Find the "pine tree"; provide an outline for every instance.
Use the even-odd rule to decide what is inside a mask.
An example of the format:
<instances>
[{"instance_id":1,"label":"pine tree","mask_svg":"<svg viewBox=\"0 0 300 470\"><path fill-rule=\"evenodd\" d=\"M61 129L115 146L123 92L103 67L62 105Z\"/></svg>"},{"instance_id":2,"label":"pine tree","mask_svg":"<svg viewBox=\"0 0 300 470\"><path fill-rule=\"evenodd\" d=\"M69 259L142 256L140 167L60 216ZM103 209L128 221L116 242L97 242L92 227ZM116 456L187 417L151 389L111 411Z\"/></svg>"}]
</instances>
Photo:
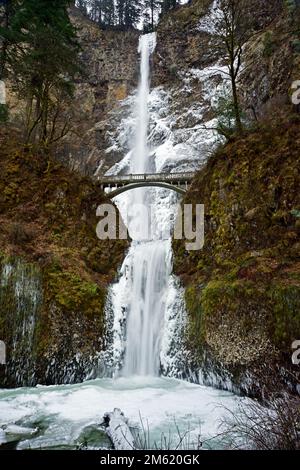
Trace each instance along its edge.
<instances>
[{"instance_id":1,"label":"pine tree","mask_svg":"<svg viewBox=\"0 0 300 470\"><path fill-rule=\"evenodd\" d=\"M0 80L4 78L6 61L7 61L7 51L9 42L8 38L1 36L1 30L8 30L9 26L15 10L17 2L13 0L0 0L0 48L1 46L0 55Z\"/></svg>"},{"instance_id":2,"label":"pine tree","mask_svg":"<svg viewBox=\"0 0 300 470\"><path fill-rule=\"evenodd\" d=\"M103 12L103 23L106 27L110 27L114 26L115 22L115 4L114 0L103 0L102 10Z\"/></svg>"},{"instance_id":3,"label":"pine tree","mask_svg":"<svg viewBox=\"0 0 300 470\"><path fill-rule=\"evenodd\" d=\"M140 21L142 12L142 4L140 0L127 0L125 6L125 27L128 28L132 28Z\"/></svg>"},{"instance_id":4,"label":"pine tree","mask_svg":"<svg viewBox=\"0 0 300 470\"><path fill-rule=\"evenodd\" d=\"M114 0L89 0L89 15L92 20L98 24L103 28L108 28L114 26L115 22L115 4Z\"/></svg>"},{"instance_id":5,"label":"pine tree","mask_svg":"<svg viewBox=\"0 0 300 470\"><path fill-rule=\"evenodd\" d=\"M11 75L16 90L22 98L27 100L26 130L28 141L35 134L41 142L47 143L55 138L56 126L59 115L58 107L64 99L72 95L74 78L79 69L77 59L78 47L75 30L70 21L67 10L70 0L23 0L17 2L8 26L0 28L0 36L7 43L6 60L6 72Z\"/></svg>"},{"instance_id":6,"label":"pine tree","mask_svg":"<svg viewBox=\"0 0 300 470\"><path fill-rule=\"evenodd\" d=\"M91 0L88 2L89 10L89 15L92 20L93 21L99 24L102 24L102 0Z\"/></svg>"},{"instance_id":7,"label":"pine tree","mask_svg":"<svg viewBox=\"0 0 300 470\"><path fill-rule=\"evenodd\" d=\"M116 5L117 16L118 20L118 24L121 28L125 29L129 29L135 27L141 18L142 12L142 0L117 0Z\"/></svg>"},{"instance_id":8,"label":"pine tree","mask_svg":"<svg viewBox=\"0 0 300 470\"><path fill-rule=\"evenodd\" d=\"M159 0L145 0L144 5L145 8L144 13L145 25L150 25L151 26L146 29L149 30L153 31L154 29L155 18L156 12L157 14L160 9L161 5L161 1ZM145 30L145 26L144 25L144 28Z\"/></svg>"}]
</instances>

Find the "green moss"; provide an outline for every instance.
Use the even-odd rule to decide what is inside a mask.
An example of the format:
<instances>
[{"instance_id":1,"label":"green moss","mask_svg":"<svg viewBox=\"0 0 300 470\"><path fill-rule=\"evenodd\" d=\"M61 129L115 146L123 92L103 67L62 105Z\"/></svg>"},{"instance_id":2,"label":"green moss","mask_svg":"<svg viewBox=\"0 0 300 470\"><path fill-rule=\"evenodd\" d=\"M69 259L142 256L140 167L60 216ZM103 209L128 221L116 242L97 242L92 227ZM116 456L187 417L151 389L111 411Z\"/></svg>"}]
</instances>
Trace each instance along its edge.
<instances>
[{"instance_id":1,"label":"green moss","mask_svg":"<svg viewBox=\"0 0 300 470\"><path fill-rule=\"evenodd\" d=\"M271 31L269 31L265 33L263 40L263 48L264 46L263 55L266 57L271 57L274 53L276 50L278 46L278 42L277 42L273 32Z\"/></svg>"},{"instance_id":2,"label":"green moss","mask_svg":"<svg viewBox=\"0 0 300 470\"><path fill-rule=\"evenodd\" d=\"M205 338L205 330L204 326L203 317L202 305L200 300L201 292L201 288L191 287L186 289L185 294L185 298L187 310L189 312L190 318L186 335L187 342L192 349L201 353L201 347L203 342Z\"/></svg>"},{"instance_id":3,"label":"green moss","mask_svg":"<svg viewBox=\"0 0 300 470\"><path fill-rule=\"evenodd\" d=\"M0 103L0 123L4 123L8 121L9 115L9 113L7 105Z\"/></svg>"},{"instance_id":4,"label":"green moss","mask_svg":"<svg viewBox=\"0 0 300 470\"><path fill-rule=\"evenodd\" d=\"M47 291L49 299L54 300L65 311L79 311L84 315L91 317L98 316L103 316L103 311L105 300L106 290L94 282L85 280L76 273L72 272L59 270L57 268L47 273L48 279Z\"/></svg>"},{"instance_id":5,"label":"green moss","mask_svg":"<svg viewBox=\"0 0 300 470\"><path fill-rule=\"evenodd\" d=\"M40 361L44 358L58 341L62 343L60 347L66 347L65 341L71 346L72 341L71 338L73 334L77 333L78 324L74 323L74 318L81 318L80 323L84 332L83 345L93 344L94 339L101 337L104 326L104 310L106 294L106 287L99 285L91 279L89 280L79 275L78 273L64 270L60 265L58 260L54 260L52 265L43 270L43 281L45 300L36 324L34 350L35 355ZM69 325L71 331L65 332L67 338L52 337L53 333L59 326L61 322Z\"/></svg>"},{"instance_id":6,"label":"green moss","mask_svg":"<svg viewBox=\"0 0 300 470\"><path fill-rule=\"evenodd\" d=\"M243 302L247 299L251 300L257 292L257 289L254 283L250 281L235 281L231 282L227 280L218 280L216 281L210 281L204 289L202 295L201 302L205 316L209 316L213 315L217 312L223 311L226 312L230 311L236 314L239 312L241 302Z\"/></svg>"},{"instance_id":7,"label":"green moss","mask_svg":"<svg viewBox=\"0 0 300 470\"><path fill-rule=\"evenodd\" d=\"M290 349L292 342L300 337L300 285L293 284L289 285L279 284L278 282L273 284L268 293L270 300L273 313L271 325L273 337L276 344L282 349L287 351Z\"/></svg>"},{"instance_id":8,"label":"green moss","mask_svg":"<svg viewBox=\"0 0 300 470\"><path fill-rule=\"evenodd\" d=\"M0 234L0 243L4 257L9 255L13 259L23 260L23 264L29 267L24 275L24 282L38 280L41 303L36 313L34 335L30 338L32 349L29 357L34 359L36 378L42 382L49 376L52 362L68 365L72 361L78 352L87 359L103 348L104 310L106 295L108 286L115 277L128 245L127 241L98 240L96 233L98 219L96 215L97 206L102 203L111 203L100 189L90 180L73 173L52 158L30 147L25 147L8 135L4 139L0 128L0 207L2 227ZM22 319L20 315L16 317L17 303L10 278L10 286L1 284L0 338L6 338L9 351L12 343L12 337ZM24 301L24 319L33 309L30 294ZM22 344L22 340L18 338L18 344ZM14 270L18 276L18 271L14 266ZM12 383L16 383L13 376Z\"/></svg>"},{"instance_id":9,"label":"green moss","mask_svg":"<svg viewBox=\"0 0 300 470\"><path fill-rule=\"evenodd\" d=\"M300 219L300 210L296 209L294 209L290 211L291 215L297 218L298 219Z\"/></svg>"}]
</instances>

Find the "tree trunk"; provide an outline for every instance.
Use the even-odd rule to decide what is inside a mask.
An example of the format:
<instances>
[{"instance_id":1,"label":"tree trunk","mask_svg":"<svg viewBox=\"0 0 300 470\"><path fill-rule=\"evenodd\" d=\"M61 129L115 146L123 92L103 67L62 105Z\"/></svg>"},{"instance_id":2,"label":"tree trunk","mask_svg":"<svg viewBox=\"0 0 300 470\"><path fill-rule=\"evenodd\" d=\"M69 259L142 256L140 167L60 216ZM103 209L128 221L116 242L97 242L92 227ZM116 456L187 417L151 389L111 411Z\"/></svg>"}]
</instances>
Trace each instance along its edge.
<instances>
[{"instance_id":1,"label":"tree trunk","mask_svg":"<svg viewBox=\"0 0 300 470\"><path fill-rule=\"evenodd\" d=\"M236 125L236 127L239 133L243 131L243 127L241 118L239 102L239 101L236 82L235 78L235 74L234 65L230 72L231 78L232 89L233 101L234 110Z\"/></svg>"},{"instance_id":2,"label":"tree trunk","mask_svg":"<svg viewBox=\"0 0 300 470\"><path fill-rule=\"evenodd\" d=\"M44 94L43 92L42 109L42 125L41 136L41 140L45 145L47 142L48 120L49 108L49 89L48 85L45 85Z\"/></svg>"},{"instance_id":3,"label":"tree trunk","mask_svg":"<svg viewBox=\"0 0 300 470\"><path fill-rule=\"evenodd\" d=\"M106 425L106 432L111 441L113 445L115 450L135 450L135 442L131 432L127 423L127 421L120 409L115 408L112 413L106 413L104 417L104 421Z\"/></svg>"},{"instance_id":4,"label":"tree trunk","mask_svg":"<svg viewBox=\"0 0 300 470\"><path fill-rule=\"evenodd\" d=\"M154 30L154 3L152 0L151 5L151 27L153 33Z\"/></svg>"}]
</instances>

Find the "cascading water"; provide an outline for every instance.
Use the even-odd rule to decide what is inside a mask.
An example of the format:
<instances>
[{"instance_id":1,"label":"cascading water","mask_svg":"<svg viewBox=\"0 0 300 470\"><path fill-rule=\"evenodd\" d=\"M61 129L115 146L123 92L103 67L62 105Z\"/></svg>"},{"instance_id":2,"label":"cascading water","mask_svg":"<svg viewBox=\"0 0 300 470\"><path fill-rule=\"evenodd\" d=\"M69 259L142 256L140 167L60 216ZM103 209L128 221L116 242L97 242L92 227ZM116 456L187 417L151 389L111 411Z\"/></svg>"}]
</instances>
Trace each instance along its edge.
<instances>
[{"instance_id":1,"label":"cascading water","mask_svg":"<svg viewBox=\"0 0 300 470\"><path fill-rule=\"evenodd\" d=\"M105 365L110 372L121 371L122 376L141 375L169 375L179 377L187 376L186 355L183 342L186 317L184 293L176 276L172 275L172 254L170 233L176 212L178 197L173 191L149 188L132 190L117 197L115 201L123 217L133 241L122 267L119 282L111 286L107 307L108 348L105 354ZM199 79L207 103L190 106L183 116L178 116L178 110L172 109L172 98L176 99L176 93L171 94L161 86L150 90L150 60L156 44L156 34L149 34L141 37L139 42L140 64L140 80L137 94L132 95L123 103L126 114L123 114L121 122L112 138L112 148L131 150L107 172L111 175L134 173L185 171L193 171L206 159L208 149L212 150L219 140L212 131L204 131L195 126L190 129L181 129L181 117L187 122L204 119L208 107L213 105L213 98L222 94L223 86L214 81L216 66L210 66L202 70L191 69L190 74L183 78L183 86L180 92L186 97L190 96L190 80ZM214 7L205 20L205 24L215 16ZM142 206L144 210L133 210L136 205ZM207 126L212 128L215 124L212 120ZM150 214L144 208L151 208ZM131 110L128 115L128 104Z\"/></svg>"},{"instance_id":2,"label":"cascading water","mask_svg":"<svg viewBox=\"0 0 300 470\"><path fill-rule=\"evenodd\" d=\"M149 117L148 110L148 103L150 88L150 56L156 45L156 38L155 34L142 35L139 42L139 48L138 50L141 56L140 69L140 80L138 92L136 111L137 122L135 142L135 147L132 154L131 165L131 169L133 173L145 173L148 168L148 159L149 153L147 144Z\"/></svg>"},{"instance_id":3,"label":"cascading water","mask_svg":"<svg viewBox=\"0 0 300 470\"><path fill-rule=\"evenodd\" d=\"M126 323L126 334L124 362L122 372L123 376L140 375L159 375L160 363L159 357L169 278L171 270L168 241L161 239L154 239L149 230L153 221L149 219L150 198L148 193L142 189L133 191L129 196L130 208L143 203L143 208L133 215L132 219L127 217L130 234L134 241L125 262L126 289L128 294L126 309L127 316ZM154 33L140 37L139 50L141 56L140 71L140 80L136 108L136 135L134 148L131 154L131 173L146 173L149 168L149 150L147 144L149 117L148 113L150 57L155 47L156 38Z\"/></svg>"},{"instance_id":4,"label":"cascading water","mask_svg":"<svg viewBox=\"0 0 300 470\"><path fill-rule=\"evenodd\" d=\"M141 243L134 247L134 252L132 258L132 270L131 274L132 278L132 288L128 314L125 355L123 373L125 376L136 375L158 375L160 367L159 357L163 325L168 282L168 278L170 274L170 266L167 260L167 247L165 242L157 241Z\"/></svg>"}]
</instances>

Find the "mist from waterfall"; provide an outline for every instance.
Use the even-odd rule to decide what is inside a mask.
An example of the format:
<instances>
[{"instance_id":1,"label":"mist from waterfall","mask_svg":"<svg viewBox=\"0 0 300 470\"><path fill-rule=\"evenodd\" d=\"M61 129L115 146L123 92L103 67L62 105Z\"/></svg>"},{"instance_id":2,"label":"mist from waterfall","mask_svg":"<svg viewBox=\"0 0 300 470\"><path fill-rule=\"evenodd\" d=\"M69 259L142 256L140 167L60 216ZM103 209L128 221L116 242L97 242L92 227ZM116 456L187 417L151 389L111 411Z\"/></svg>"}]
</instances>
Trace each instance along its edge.
<instances>
[{"instance_id":1,"label":"mist from waterfall","mask_svg":"<svg viewBox=\"0 0 300 470\"><path fill-rule=\"evenodd\" d=\"M131 297L128 308L124 365L122 375L126 376L137 375L159 375L160 367L160 349L168 284L168 278L170 274L170 264L168 261L168 255L167 246L165 241L152 241L138 244L132 247L130 258L130 273Z\"/></svg>"},{"instance_id":2,"label":"mist from waterfall","mask_svg":"<svg viewBox=\"0 0 300 470\"><path fill-rule=\"evenodd\" d=\"M229 436L219 426L239 413L246 399L203 385L206 381L218 388L231 388L231 380L220 369L220 375L215 375L214 370L192 370L192 383L178 379L185 378L186 366L190 364L185 345L187 322L184 292L179 280L172 272L172 245L168 225L172 225L178 201L177 193L166 189L140 188L123 193L114 199L129 230L132 242L117 279L109 288L105 310L105 335L100 334L104 349L88 357L78 348L75 361L66 364L58 354L51 362L51 382L65 384L0 390L0 443L16 446L18 450L56 450L63 449L111 450L111 443L105 441L101 426L104 414L119 407L128 420L129 427L137 431L146 423L147 429L147 449L155 449L167 439L166 445L169 450L199 450L199 442L206 449L228 449ZM112 175L151 172L163 173L193 171L203 164L219 139L212 130L216 125L209 111L223 87L221 80L216 80L216 70L220 71L220 63L178 72L178 81L150 89L150 64L156 41L155 34L140 37L139 50L141 60L139 88L112 110L108 133L110 146L106 151L109 161L116 162L106 173ZM31 366L34 327L40 301L40 278L31 265L24 269L10 262L3 266L2 280L3 294L11 287L18 307L10 315L14 320L15 340L23 334L18 356L11 355L20 374L20 384ZM214 3L208 15L204 16L199 27L207 31L212 30L215 16ZM144 212L134 217L131 209L134 204L142 204L153 209L151 218ZM193 96L200 86L204 102L194 103ZM103 174L103 164L101 160L96 175ZM74 384L81 377L84 372L85 382ZM236 446L241 444L241 436L237 436ZM155 233L146 230L148 223Z\"/></svg>"},{"instance_id":3,"label":"mist from waterfall","mask_svg":"<svg viewBox=\"0 0 300 470\"><path fill-rule=\"evenodd\" d=\"M174 192L159 188L139 188L127 192L114 199L128 228L132 242L121 269L119 280L110 287L106 308L107 340L108 347L105 354L105 368L108 374L121 375L126 377L135 376L181 375L178 368L182 346L182 333L185 322L185 310L183 290L172 272L172 254L171 233L179 196ZM153 143L153 135L159 135L163 119L158 118L157 103L153 99L156 95L150 87L151 54L155 51L156 41L156 33L141 36L139 43L140 63L140 78L137 93L130 97L131 103L130 110L121 132L127 133L128 140L131 144L129 152L125 155L121 164L117 164L109 170L109 174L116 175L122 172L133 173L158 172L169 171L164 169L156 158Z\"/></svg>"}]
</instances>

